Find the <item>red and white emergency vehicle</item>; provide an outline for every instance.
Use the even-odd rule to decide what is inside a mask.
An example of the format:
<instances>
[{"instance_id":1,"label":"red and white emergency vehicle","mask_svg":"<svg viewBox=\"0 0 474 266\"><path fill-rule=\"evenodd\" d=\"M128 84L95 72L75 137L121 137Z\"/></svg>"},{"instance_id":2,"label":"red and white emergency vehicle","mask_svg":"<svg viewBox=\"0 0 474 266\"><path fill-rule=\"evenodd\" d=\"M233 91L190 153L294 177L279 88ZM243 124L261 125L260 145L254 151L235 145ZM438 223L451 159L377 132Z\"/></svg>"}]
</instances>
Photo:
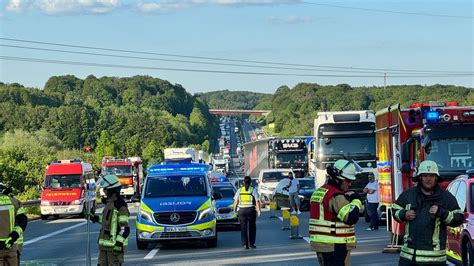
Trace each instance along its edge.
<instances>
[{"instance_id":1,"label":"red and white emergency vehicle","mask_svg":"<svg viewBox=\"0 0 474 266\"><path fill-rule=\"evenodd\" d=\"M93 170L91 164L83 162L77 158L72 160L68 160L52 161L46 168L41 197L41 203L40 207L42 220L46 219L51 215L66 215L75 214L84 215L86 202L91 202L91 208L95 211L95 193L87 193L87 184L95 182Z\"/></svg>"},{"instance_id":2,"label":"red and white emergency vehicle","mask_svg":"<svg viewBox=\"0 0 474 266\"><path fill-rule=\"evenodd\" d=\"M474 164L474 106L461 106L456 102L440 103L436 102L414 104L407 108L401 108L399 104L381 110L376 113L376 142L379 195L380 203L387 207L387 223L388 229L395 237L403 235L404 227L391 218L391 207L400 194L413 185L412 178L416 173L416 169L422 160L432 160L438 164L440 175L443 181L441 186L445 188L452 179L472 168Z\"/></svg>"},{"instance_id":3,"label":"red and white emergency vehicle","mask_svg":"<svg viewBox=\"0 0 474 266\"><path fill-rule=\"evenodd\" d=\"M115 174L119 179L122 186L121 193L124 197L130 198L136 194L140 194L141 186L143 180L143 176L142 163L140 157L132 157L125 159L119 159L112 157L107 156L102 159L101 168L101 175ZM101 193L103 196L103 192L101 188Z\"/></svg>"}]
</instances>

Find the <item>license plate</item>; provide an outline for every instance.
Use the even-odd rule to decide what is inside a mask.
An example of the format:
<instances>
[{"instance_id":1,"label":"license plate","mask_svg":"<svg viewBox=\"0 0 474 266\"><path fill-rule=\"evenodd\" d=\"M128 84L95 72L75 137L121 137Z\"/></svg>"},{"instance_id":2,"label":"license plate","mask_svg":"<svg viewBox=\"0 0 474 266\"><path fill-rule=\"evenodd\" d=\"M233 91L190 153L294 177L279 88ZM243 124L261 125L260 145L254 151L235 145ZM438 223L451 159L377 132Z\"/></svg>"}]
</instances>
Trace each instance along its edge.
<instances>
[{"instance_id":1,"label":"license plate","mask_svg":"<svg viewBox=\"0 0 474 266\"><path fill-rule=\"evenodd\" d=\"M54 211L56 213L63 213L67 212L67 208L55 208Z\"/></svg>"},{"instance_id":2,"label":"license plate","mask_svg":"<svg viewBox=\"0 0 474 266\"><path fill-rule=\"evenodd\" d=\"M165 227L165 232L184 232L186 231L186 227Z\"/></svg>"}]
</instances>

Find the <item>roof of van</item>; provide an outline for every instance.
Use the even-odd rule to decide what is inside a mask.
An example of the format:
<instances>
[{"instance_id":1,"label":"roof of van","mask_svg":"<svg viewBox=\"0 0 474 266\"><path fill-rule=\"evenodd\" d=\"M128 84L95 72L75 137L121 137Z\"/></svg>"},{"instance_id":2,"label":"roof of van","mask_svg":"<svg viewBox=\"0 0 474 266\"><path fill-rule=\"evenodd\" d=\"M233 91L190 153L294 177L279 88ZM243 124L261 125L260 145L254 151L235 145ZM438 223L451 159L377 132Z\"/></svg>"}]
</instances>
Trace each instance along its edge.
<instances>
[{"instance_id":1,"label":"roof of van","mask_svg":"<svg viewBox=\"0 0 474 266\"><path fill-rule=\"evenodd\" d=\"M195 174L202 174L210 170L210 165L206 164L192 163L187 164L172 164L154 165L150 166L147 171L147 176L166 176L172 175Z\"/></svg>"},{"instance_id":2,"label":"roof of van","mask_svg":"<svg viewBox=\"0 0 474 266\"><path fill-rule=\"evenodd\" d=\"M46 175L57 175L78 174L82 174L83 170L86 171L92 171L92 168L90 164L82 162L52 162L47 166L46 171Z\"/></svg>"},{"instance_id":3,"label":"roof of van","mask_svg":"<svg viewBox=\"0 0 474 266\"><path fill-rule=\"evenodd\" d=\"M293 171L292 169L288 168L278 168L276 169L262 169L261 172L289 172Z\"/></svg>"}]
</instances>

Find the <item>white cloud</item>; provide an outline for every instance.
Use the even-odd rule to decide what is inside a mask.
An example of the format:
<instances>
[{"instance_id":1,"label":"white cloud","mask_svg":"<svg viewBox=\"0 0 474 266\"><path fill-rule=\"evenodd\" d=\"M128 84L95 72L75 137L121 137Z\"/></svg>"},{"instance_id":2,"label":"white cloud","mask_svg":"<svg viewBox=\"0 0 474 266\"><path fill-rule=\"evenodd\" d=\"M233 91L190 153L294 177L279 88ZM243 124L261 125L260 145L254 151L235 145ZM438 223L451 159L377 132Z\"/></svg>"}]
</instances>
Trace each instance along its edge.
<instances>
[{"instance_id":1,"label":"white cloud","mask_svg":"<svg viewBox=\"0 0 474 266\"><path fill-rule=\"evenodd\" d=\"M32 3L34 1L30 0L9 0L6 5L6 10L12 12L21 12L28 8Z\"/></svg>"},{"instance_id":2,"label":"white cloud","mask_svg":"<svg viewBox=\"0 0 474 266\"><path fill-rule=\"evenodd\" d=\"M8 11L19 12L29 9L37 9L46 14L51 15L87 14L89 13L98 14L109 13L121 6L121 0L9 0L6 8Z\"/></svg>"},{"instance_id":3,"label":"white cloud","mask_svg":"<svg viewBox=\"0 0 474 266\"><path fill-rule=\"evenodd\" d=\"M203 6L209 6L213 5L222 6L235 6L239 7L244 6L267 6L299 3L301 0L190 0L186 1L168 0L159 0L151 1L141 0L136 6L139 11L146 13L166 13L176 11L182 9Z\"/></svg>"},{"instance_id":4,"label":"white cloud","mask_svg":"<svg viewBox=\"0 0 474 266\"><path fill-rule=\"evenodd\" d=\"M268 17L268 20L273 23L288 24L295 24L310 23L314 22L314 18L310 17L302 16L296 16L280 17L270 16L272 17Z\"/></svg>"}]
</instances>

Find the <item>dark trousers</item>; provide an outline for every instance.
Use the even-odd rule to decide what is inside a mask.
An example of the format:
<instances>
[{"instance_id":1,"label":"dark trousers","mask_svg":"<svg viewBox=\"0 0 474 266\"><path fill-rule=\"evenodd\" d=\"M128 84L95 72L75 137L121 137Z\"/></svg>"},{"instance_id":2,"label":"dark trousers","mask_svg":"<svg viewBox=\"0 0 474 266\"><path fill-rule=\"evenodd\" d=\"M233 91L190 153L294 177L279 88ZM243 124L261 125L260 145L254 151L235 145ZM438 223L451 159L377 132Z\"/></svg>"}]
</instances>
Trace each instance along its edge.
<instances>
[{"instance_id":1,"label":"dark trousers","mask_svg":"<svg viewBox=\"0 0 474 266\"><path fill-rule=\"evenodd\" d=\"M379 220L379 216L377 211L379 203L372 203L368 202L367 205L368 209L368 213L370 217L370 227L374 229L378 229Z\"/></svg>"},{"instance_id":2,"label":"dark trousers","mask_svg":"<svg viewBox=\"0 0 474 266\"><path fill-rule=\"evenodd\" d=\"M256 210L253 206L248 208L240 208L238 212L238 216L241 228L241 242L242 246L250 246L255 245L256 235Z\"/></svg>"},{"instance_id":3,"label":"dark trousers","mask_svg":"<svg viewBox=\"0 0 474 266\"><path fill-rule=\"evenodd\" d=\"M332 252L327 252L317 253L318 259L321 266L343 266L350 265L350 262L347 261L348 251L345 244L335 244L335 250Z\"/></svg>"}]
</instances>

